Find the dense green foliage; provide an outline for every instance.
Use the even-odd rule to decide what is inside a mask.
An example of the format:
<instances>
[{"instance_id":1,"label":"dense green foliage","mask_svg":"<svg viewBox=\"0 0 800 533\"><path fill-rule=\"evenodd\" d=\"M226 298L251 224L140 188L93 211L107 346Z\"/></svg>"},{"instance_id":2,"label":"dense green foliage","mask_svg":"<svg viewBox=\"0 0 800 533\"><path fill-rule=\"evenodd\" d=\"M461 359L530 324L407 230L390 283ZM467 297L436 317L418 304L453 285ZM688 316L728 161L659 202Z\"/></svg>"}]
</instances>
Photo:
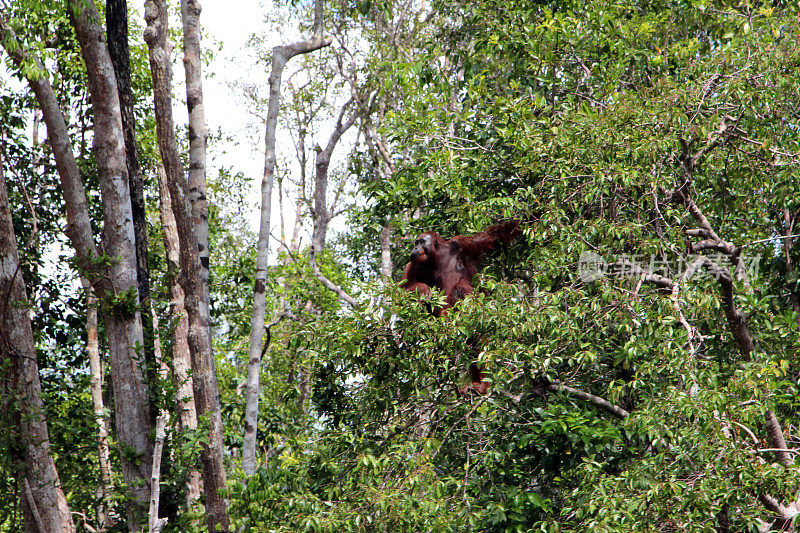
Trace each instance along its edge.
<instances>
[{"instance_id":1,"label":"dense green foliage","mask_svg":"<svg viewBox=\"0 0 800 533\"><path fill-rule=\"evenodd\" d=\"M242 494L241 514L270 528L325 530L545 530L607 531L748 529L771 516L757 501L763 492L791 502L800 481L800 472L771 463L770 455L755 453L747 428L766 446L764 412L772 409L786 429L798 425L796 272L797 245L787 224L798 213L798 90L797 13L791 5L663 2L612 5L605 2L536 4L488 1L462 6L438 5L439 15L414 46L414 60L396 58L380 65L392 106L380 126L395 147L412 153L389 179L378 179L368 157L353 160L368 206L351 214L376 244L374 227L386 219L404 237L429 228L446 235L474 232L497 219L515 217L525 221L525 239L491 261L480 281L486 290L443 319L431 317L395 292L386 304L310 321L291 336L310 340L306 360L315 369L312 420L321 415L327 427L275 432L281 444L261 475ZM683 278L696 256L686 249L700 240L687 231L701 226L679 194L684 190L720 238L742 248L748 281L734 283L734 306L747 316L755 352L743 355L727 319L721 285L707 266ZM582 282L579 261L590 250L610 263L626 258L677 283L670 295L645 278L616 269L598 281ZM470 361L477 356L495 382L491 396L462 402L454 394ZM547 392L545 384L556 380L606 399L631 413L622 421L576 396ZM384 18L390 5L369 3L365 17ZM728 258L702 251L728 271ZM364 260L362 236L350 233ZM789 447L797 447L798 435L788 429ZM700 153L690 169L684 161Z\"/></svg>"},{"instance_id":2,"label":"dense green foliage","mask_svg":"<svg viewBox=\"0 0 800 533\"><path fill-rule=\"evenodd\" d=\"M368 0L327 6L336 44L303 64L312 79L332 81L303 87L285 104L287 127L319 134L335 92L351 93L341 76L330 70L348 45L358 90L376 102L359 125L386 140L392 168L360 137L333 176L348 183L348 223L317 259L325 276L360 300L357 308L346 307L314 277L306 252L282 250L268 274L268 304L274 320L262 369L258 472L246 480L239 469L254 258L244 216L246 180L226 171L211 177L212 311L230 473L228 495L233 523L252 531L751 531L775 516L763 503L767 495L788 506L800 490L800 355L800 240L795 235L800 216L800 10L791 2L670 1L628 2L435 2L421 9L398 2ZM96 465L86 364L81 360L83 308L79 298L42 267L44 253L62 243L52 168L38 170L23 131L33 101L0 79L1 156L14 162L10 191L22 242L32 231L23 191L44 190L35 200L40 246L25 249L26 281L35 304L42 370L57 466L74 510L91 514ZM467 235L509 217L522 221L523 236L490 258L475 282L481 288L444 317L433 317L415 296L379 279L379 229L391 226L396 281L400 279L411 239L422 230ZM13 494L13 465L0 462L0 531L20 530ZM170 432L175 463L164 484L181 485L199 437ZM151 243L156 299L167 300L166 275L154 199ZM476 359L484 366L493 386L487 396L459 397L466 369ZM764 418L769 411L780 421L794 464L778 464ZM84 93L72 55L60 59L63 93ZM155 164L150 112L142 105L140 133L149 173ZM588 251L604 259L605 275L586 277ZM158 401L172 407L168 383ZM141 71L137 94L150 90ZM167 528L189 530L187 517ZM34 38L43 31L24 21Z\"/></svg>"}]
</instances>

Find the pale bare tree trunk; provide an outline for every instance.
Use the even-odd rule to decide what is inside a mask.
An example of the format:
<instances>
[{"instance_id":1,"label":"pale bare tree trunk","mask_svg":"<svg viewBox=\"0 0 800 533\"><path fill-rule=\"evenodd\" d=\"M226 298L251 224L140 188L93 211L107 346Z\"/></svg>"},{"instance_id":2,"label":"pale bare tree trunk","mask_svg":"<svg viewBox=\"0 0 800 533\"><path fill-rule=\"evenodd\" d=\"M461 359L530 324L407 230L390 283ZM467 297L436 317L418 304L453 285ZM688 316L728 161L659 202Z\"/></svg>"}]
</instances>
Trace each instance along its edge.
<instances>
[{"instance_id":1,"label":"pale bare tree trunk","mask_svg":"<svg viewBox=\"0 0 800 533\"><path fill-rule=\"evenodd\" d=\"M218 389L207 314L202 305L204 294L195 228L187 193L188 187L181 163L172 119L171 98L171 73L170 47L167 40L167 5L163 0L147 0L145 4L145 17L147 24L144 36L149 48L150 64L154 87L154 98L158 143L167 179L180 245L181 280L189 323L188 338L191 355L194 394L198 415L207 417L209 421L209 431L201 453L206 509L206 517L209 531L228 530L229 526L226 504L220 493L226 482L223 458L222 427Z\"/></svg>"},{"instance_id":2,"label":"pale bare tree trunk","mask_svg":"<svg viewBox=\"0 0 800 533\"><path fill-rule=\"evenodd\" d=\"M152 462L153 464L151 476L151 494L148 521L148 532L153 533L160 532L167 523L167 518L158 518L159 510L160 488L161 463L163 446L165 438L165 427L168 416L164 411L157 417L155 429L155 440L153 458Z\"/></svg>"},{"instance_id":3,"label":"pale bare tree trunk","mask_svg":"<svg viewBox=\"0 0 800 533\"><path fill-rule=\"evenodd\" d=\"M258 417L260 368L262 341L264 328L266 297L266 277L271 211L271 203L273 180L273 173L269 173L265 164L261 192L261 211L254 294L254 305L251 321L251 331L248 355L248 371L247 384L245 390L245 403L244 438L242 464L245 475L252 476L255 471L255 454Z\"/></svg>"},{"instance_id":4,"label":"pale bare tree trunk","mask_svg":"<svg viewBox=\"0 0 800 533\"><path fill-rule=\"evenodd\" d=\"M209 237L207 199L206 154L207 132L205 120L202 84L203 79L201 58L199 17L202 9L199 0L181 0L181 10L183 30L184 56L183 62L185 72L188 115L189 161L188 179L189 191L188 197L192 207L192 214L195 226L203 292L203 298L201 302L202 315L206 321L206 327L210 329L209 278Z\"/></svg>"},{"instance_id":5,"label":"pale bare tree trunk","mask_svg":"<svg viewBox=\"0 0 800 533\"><path fill-rule=\"evenodd\" d=\"M166 435L166 426L170 418L167 410L162 406L156 420L154 445L150 483L151 491L148 516L148 533L159 533L168 522L168 518L159 518L159 507L161 495L160 485L162 460ZM155 361L159 367L159 378L163 381L168 378L169 369L163 357L163 353L161 349L159 330L159 321L154 309L151 309L153 318L154 342L154 353Z\"/></svg>"},{"instance_id":6,"label":"pale bare tree trunk","mask_svg":"<svg viewBox=\"0 0 800 533\"><path fill-rule=\"evenodd\" d=\"M300 231L302 227L302 218L306 203L306 190L307 154L306 147L307 125L302 119L299 110L296 113L296 122L298 125L298 140L296 148L300 172L298 190L298 194L295 206L295 216L292 236L289 245L289 251L296 252L300 249ZM294 91L293 85L289 81L289 87ZM293 92L296 98L297 93Z\"/></svg>"},{"instance_id":7,"label":"pale bare tree trunk","mask_svg":"<svg viewBox=\"0 0 800 533\"><path fill-rule=\"evenodd\" d=\"M390 239L391 233L391 227L387 225L382 228L380 235L381 263L380 267L381 275L384 283L390 282L392 278L393 266L391 259L391 243Z\"/></svg>"},{"instance_id":8,"label":"pale bare tree trunk","mask_svg":"<svg viewBox=\"0 0 800 533\"><path fill-rule=\"evenodd\" d=\"M131 208L115 78L98 20L99 16L93 2L85 4L75 0L73 18L87 69L95 121L93 135L104 210L104 251L116 260L107 267L99 267L95 259L98 255L91 226L85 191L73 153L63 114L47 77L30 77L28 82L42 110L66 205L67 217L66 233L76 251L79 269L87 276L100 300L108 302L104 316L109 338L110 363L115 405L117 431L120 443L128 450L121 458L122 474L135 503L129 510L132 514L131 527L135 527L147 506L152 449L149 396L135 345L144 343L139 312ZM10 27L0 19L0 28L5 33L4 46L17 67L28 59L44 71L40 61L20 48Z\"/></svg>"},{"instance_id":9,"label":"pale bare tree trunk","mask_svg":"<svg viewBox=\"0 0 800 533\"><path fill-rule=\"evenodd\" d=\"M382 179L387 180L396 172L396 168L385 144L370 123L369 115L370 109L359 94L355 82L355 76L351 75L348 79L350 81L352 94L361 111L362 121L362 129L366 143L372 153L379 158L377 169ZM379 237L380 241L381 259L380 270L382 278L385 284L391 281L393 269L391 258L391 226L387 224L382 229Z\"/></svg>"},{"instance_id":10,"label":"pale bare tree trunk","mask_svg":"<svg viewBox=\"0 0 800 533\"><path fill-rule=\"evenodd\" d=\"M97 300L89 282L85 277L81 275L81 281L86 297L87 321L86 319L87 341L86 349L89 361L91 380L91 392L95 422L97 426L97 445L99 469L99 475L96 496L99 502L97 510L99 528L103 529L107 526L108 518L106 505L111 486L110 452L108 438L108 422L105 415L105 409L102 392L103 384L103 372L99 352Z\"/></svg>"},{"instance_id":11,"label":"pale bare tree trunk","mask_svg":"<svg viewBox=\"0 0 800 533\"><path fill-rule=\"evenodd\" d=\"M270 87L265 139L265 162L262 183L261 213L255 277L254 302L251 324L250 344L248 354L248 377L245 392L246 404L242 468L246 476L251 476L255 471L255 454L258 417L260 364L265 311L266 289L266 276L270 227L271 199L276 157L275 152L277 122L280 100L280 87L283 70L288 60L297 55L308 53L329 45L332 38L323 38L323 7L322 0L314 0L314 32L311 39L273 48L272 67L269 79Z\"/></svg>"},{"instance_id":12,"label":"pale bare tree trunk","mask_svg":"<svg viewBox=\"0 0 800 533\"><path fill-rule=\"evenodd\" d=\"M301 242L300 232L302 228L303 223L302 219L304 210L306 205L305 192L306 179L305 178L305 169L301 167L301 171L300 182L298 188L298 195L295 204L295 215L291 238L288 245L288 251L295 253L299 251ZM304 166L304 162L300 164Z\"/></svg>"},{"instance_id":13,"label":"pale bare tree trunk","mask_svg":"<svg viewBox=\"0 0 800 533\"><path fill-rule=\"evenodd\" d=\"M0 362L8 361L11 372L11 391L2 391L4 397L13 396L14 401L4 401L3 403L16 406L14 416L21 440L22 463L19 469L19 484L26 531L74 532L74 526L50 449L49 436L41 394L41 388L32 328L26 309L27 297L21 270L4 176L0 165Z\"/></svg>"},{"instance_id":14,"label":"pale bare tree trunk","mask_svg":"<svg viewBox=\"0 0 800 533\"><path fill-rule=\"evenodd\" d=\"M158 169L160 204L160 212L166 253L168 277L170 286L170 315L174 321L172 353L172 377L175 389L179 425L182 430L195 430L197 426L196 408L193 396L193 382L190 374L191 360L188 339L188 317L185 307L183 290L179 284L180 265L180 251L179 240L165 173L163 166L159 165ZM200 499L200 473L194 469L189 474L187 482L187 506L190 507Z\"/></svg>"},{"instance_id":15,"label":"pale bare tree trunk","mask_svg":"<svg viewBox=\"0 0 800 533\"><path fill-rule=\"evenodd\" d=\"M168 522L169 518L159 518L159 509L161 494L160 487L162 458L164 451L164 445L166 438L166 426L170 418L169 413L163 405L156 420L154 448L152 461L151 484L151 491L148 518L148 532L155 533L161 531ZM169 378L169 366L164 358L160 340L158 315L151 306L151 315L153 319L154 343L154 358L159 370L159 380L163 382Z\"/></svg>"}]
</instances>

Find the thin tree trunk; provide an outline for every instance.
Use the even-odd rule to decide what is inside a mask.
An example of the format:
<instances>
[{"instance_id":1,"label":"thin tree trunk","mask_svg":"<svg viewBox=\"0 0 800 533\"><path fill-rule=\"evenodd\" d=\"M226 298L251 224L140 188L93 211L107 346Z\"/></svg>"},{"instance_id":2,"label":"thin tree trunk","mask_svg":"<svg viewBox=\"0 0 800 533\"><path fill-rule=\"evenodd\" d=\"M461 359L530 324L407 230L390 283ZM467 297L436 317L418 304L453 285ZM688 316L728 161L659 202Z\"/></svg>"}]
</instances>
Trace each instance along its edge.
<instances>
[{"instance_id":1,"label":"thin tree trunk","mask_svg":"<svg viewBox=\"0 0 800 533\"><path fill-rule=\"evenodd\" d=\"M187 195L187 183L182 168L173 125L171 103L171 64L167 36L168 27L166 3L162 0L147 0L145 4L145 17L147 24L144 36L149 48L150 64L154 87L154 98L158 143L167 179L180 245L181 280L189 323L188 338L191 354L194 396L199 417L208 417L209 431L201 453L206 509L206 517L209 531L228 530L229 526L226 503L219 492L225 487L226 479L223 461L222 425L216 375L207 315L203 310L202 302L204 294L195 228Z\"/></svg>"},{"instance_id":2,"label":"thin tree trunk","mask_svg":"<svg viewBox=\"0 0 800 533\"><path fill-rule=\"evenodd\" d=\"M319 253L324 248L328 226L333 216L332 209L327 206L327 189L329 174L329 168L332 155L335 148L342 136L355 122L359 115L360 111L357 107L347 119L343 121L345 115L354 99L351 98L342 108L333 131L325 148L317 154L315 166L314 191L314 209L313 216L314 224L312 234L312 246L315 252Z\"/></svg>"},{"instance_id":3,"label":"thin tree trunk","mask_svg":"<svg viewBox=\"0 0 800 533\"><path fill-rule=\"evenodd\" d=\"M26 531L74 532L74 525L50 449L49 435L41 394L41 388L32 328L25 304L27 297L19 261L19 257L4 177L0 166L0 362L8 361L11 372L11 390L7 392L14 397L8 404L16 406L14 417L19 432L22 461L18 480L21 494L25 495L21 500Z\"/></svg>"},{"instance_id":4,"label":"thin tree trunk","mask_svg":"<svg viewBox=\"0 0 800 533\"><path fill-rule=\"evenodd\" d=\"M161 531L167 522L167 518L158 518L159 511L161 467L162 453L165 437L165 430L166 420L168 416L165 411L157 417L155 429L155 440L153 458L152 462L153 466L151 476L151 494L148 521L148 532L155 533Z\"/></svg>"},{"instance_id":5,"label":"thin tree trunk","mask_svg":"<svg viewBox=\"0 0 800 533\"><path fill-rule=\"evenodd\" d=\"M172 518L174 524L178 518L174 503L174 496L170 496L170 501L161 490L161 480L163 476L169 476L168 466L170 461L169 452L165 451L166 433L166 427L170 420L170 413L163 402L160 406L160 411L155 423L155 439L152 463L150 503L148 517L148 528L150 533L160 532ZM161 337L159 333L159 320L155 307L151 305L151 312L153 317L154 345L155 362L159 367L158 381L163 384L169 379L170 369L168 364L163 355L161 344ZM159 509L160 505L175 512L163 518L159 518ZM162 468L162 463L166 463L167 468ZM166 452L168 459L162 460ZM164 170L159 169L162 175Z\"/></svg>"},{"instance_id":6,"label":"thin tree trunk","mask_svg":"<svg viewBox=\"0 0 800 533\"><path fill-rule=\"evenodd\" d=\"M283 180L278 176L278 202L279 208L280 230L280 244L278 248L278 252L284 251L286 247L285 218L285 212L284 193Z\"/></svg>"},{"instance_id":7,"label":"thin tree trunk","mask_svg":"<svg viewBox=\"0 0 800 533\"><path fill-rule=\"evenodd\" d=\"M196 234L203 294L203 298L200 303L210 336L209 269L209 237L207 199L206 154L207 132L205 120L202 84L203 79L201 58L199 17L202 9L199 0L181 0L181 10L183 30L184 57L183 61L185 73L188 116L189 159L190 166L188 171L189 199L191 205Z\"/></svg>"},{"instance_id":8,"label":"thin tree trunk","mask_svg":"<svg viewBox=\"0 0 800 533\"><path fill-rule=\"evenodd\" d=\"M295 217L291 239L289 243L289 251L296 252L300 249L300 233L302 226L303 211L305 206L305 188L306 184L305 173L305 169L301 168L301 172L300 181L298 189L298 195L295 206ZM301 167L305 167L305 162L301 159Z\"/></svg>"},{"instance_id":9,"label":"thin tree trunk","mask_svg":"<svg viewBox=\"0 0 800 533\"><path fill-rule=\"evenodd\" d=\"M99 16L93 3L77 3L73 18L86 62L95 120L93 135L104 210L104 252L116 260L106 267L100 265L92 231L85 192L73 153L63 114L47 77L30 77L28 82L42 110L66 205L67 219L66 233L76 252L79 271L88 277L101 303L109 338L110 362L118 436L120 443L129 453L122 454L121 463L123 477L139 510L146 509L149 493L149 473L152 450L149 397L135 345L144 343L139 312L131 212L124 155L124 148L114 74L97 21ZM20 47L11 28L0 18L0 29L5 33L4 46L18 68L29 59L42 71L41 62ZM129 512L137 514L132 506Z\"/></svg>"},{"instance_id":10,"label":"thin tree trunk","mask_svg":"<svg viewBox=\"0 0 800 533\"><path fill-rule=\"evenodd\" d=\"M98 520L98 525L101 530L107 526L107 501L111 486L110 452L108 438L108 422L106 418L102 392L103 382L103 372L99 352L97 300L89 282L85 277L81 276L81 280L86 296L87 318L86 322L87 338L87 345L86 349L89 361L91 380L91 392L95 422L97 426L97 445L99 469L99 476L96 497L99 502L97 510Z\"/></svg>"},{"instance_id":11,"label":"thin tree trunk","mask_svg":"<svg viewBox=\"0 0 800 533\"><path fill-rule=\"evenodd\" d=\"M269 173L265 164L264 174L262 180L261 211L254 294L254 307L251 319L251 331L248 358L248 371L247 384L245 390L245 412L243 454L242 463L245 476L252 476L255 471L255 458L259 397L260 366L266 302L266 277L271 211L271 203L273 180L273 175Z\"/></svg>"},{"instance_id":12,"label":"thin tree trunk","mask_svg":"<svg viewBox=\"0 0 800 533\"><path fill-rule=\"evenodd\" d=\"M194 431L197 427L197 418L193 392L192 378L190 373L191 361L188 339L188 317L185 307L184 294L179 282L180 264L180 251L179 240L165 173L163 166L159 165L158 169L161 219L164 236L164 244L166 252L168 278L170 287L170 315L175 322L172 333L172 377L175 389L179 425L182 430ZM187 484L187 507L191 507L200 497L200 473L194 470L189 473Z\"/></svg>"},{"instance_id":13,"label":"thin tree trunk","mask_svg":"<svg viewBox=\"0 0 800 533\"><path fill-rule=\"evenodd\" d=\"M391 258L391 243L390 239L391 233L391 227L387 225L382 228L380 235L381 262L380 269L382 278L385 284L386 283L390 282L392 278L393 266Z\"/></svg>"},{"instance_id":14,"label":"thin tree trunk","mask_svg":"<svg viewBox=\"0 0 800 533\"><path fill-rule=\"evenodd\" d=\"M251 324L250 344L248 354L248 377L245 392L246 405L245 410L243 457L242 463L245 476L251 476L255 471L255 457L258 414L261 349L264 326L266 291L266 276L269 242L272 191L276 158L275 152L277 123L280 101L280 87L283 70L287 61L296 55L308 53L329 45L333 39L322 37L323 25L323 9L322 0L314 0L314 32L311 39L284 46L273 47L272 68L269 79L270 89L265 137L265 162L262 183L261 212L255 277L254 302Z\"/></svg>"},{"instance_id":15,"label":"thin tree trunk","mask_svg":"<svg viewBox=\"0 0 800 533\"><path fill-rule=\"evenodd\" d=\"M297 122L300 126L298 136L297 153L300 173L298 191L298 195L295 208L295 217L292 235L289 246L289 250L296 253L300 247L300 238L299 236L302 225L302 217L304 208L306 204L306 189L307 155L305 141L307 133L307 129L302 123L298 110L297 115Z\"/></svg>"},{"instance_id":16,"label":"thin tree trunk","mask_svg":"<svg viewBox=\"0 0 800 533\"><path fill-rule=\"evenodd\" d=\"M166 436L166 426L169 420L169 413L163 405L155 422L155 436L150 485L151 489L148 517L148 533L159 533L169 521L167 517L159 518L160 501L162 496L161 489L162 461ZM169 368L164 358L160 343L159 324L157 315L153 309L154 350L155 360L159 367L159 380L164 381L168 380Z\"/></svg>"}]
</instances>

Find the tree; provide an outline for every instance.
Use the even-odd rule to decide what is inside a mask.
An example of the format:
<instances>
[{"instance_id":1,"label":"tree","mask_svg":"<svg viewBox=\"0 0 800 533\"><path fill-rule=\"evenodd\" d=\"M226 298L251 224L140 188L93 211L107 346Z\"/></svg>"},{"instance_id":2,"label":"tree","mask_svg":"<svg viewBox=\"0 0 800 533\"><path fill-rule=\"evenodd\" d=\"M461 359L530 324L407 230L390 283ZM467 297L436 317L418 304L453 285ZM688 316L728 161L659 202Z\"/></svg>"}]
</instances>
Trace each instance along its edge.
<instances>
[{"instance_id":1,"label":"tree","mask_svg":"<svg viewBox=\"0 0 800 533\"><path fill-rule=\"evenodd\" d=\"M311 401L328 428L313 445L298 439L284 444L282 455L304 459L271 467L241 495L245 506L260 490L291 487L271 495L252 520L293 530L305 527L333 530L364 521L391 530L477 529L638 531L669 528L778 529L794 518L798 475L789 425L796 422L793 342L797 333L792 301L795 293L793 219L798 204L791 174L798 164L797 112L783 103L796 100L794 57L795 9L784 5L704 6L667 2L609 7L607 3L558 4L487 1L465 5L434 3L429 36L415 53L387 64L384 86L405 88L370 139L383 135L411 152L405 163L376 181L374 160L386 162L377 144L350 164L361 174L366 202L357 220L377 225L387 213L400 237L426 227L447 235L475 231L500 218L525 220L526 241L488 265L484 294L468 299L444 319L432 319L401 294L375 312L330 315L304 326L303 335L314 340L317 365ZM452 392L463 382L457 371L476 357L491 370L491 395L460 402ZM354 16L396 21L408 16L395 2L360 3ZM427 425L425 442L415 441L416 426Z\"/></svg>"},{"instance_id":2,"label":"tree","mask_svg":"<svg viewBox=\"0 0 800 533\"><path fill-rule=\"evenodd\" d=\"M172 211L175 217L180 251L181 279L189 325L188 338L191 353L192 381L198 416L208 420L207 442L203 443L202 462L207 524L210 531L228 531L229 525L226 504L221 493L225 486L226 476L223 461L222 423L220 411L219 395L207 314L204 304L206 292L202 277L197 235L187 192L188 185L182 168L172 119L171 98L171 65L169 57L167 8L165 3L148 0L145 7L146 28L144 36L149 48L151 70L153 77L157 138L168 185Z\"/></svg>"},{"instance_id":3,"label":"tree","mask_svg":"<svg viewBox=\"0 0 800 533\"><path fill-rule=\"evenodd\" d=\"M75 528L50 449L48 426L45 418L33 332L26 307L27 297L23 279L3 169L0 160L0 293L3 304L0 308L0 322L2 329L0 336L0 364L7 368L9 378L2 385L2 403L18 436L18 492L26 530L35 531L74 532Z\"/></svg>"},{"instance_id":4,"label":"tree","mask_svg":"<svg viewBox=\"0 0 800 533\"><path fill-rule=\"evenodd\" d=\"M511 531L790 530L797 527L798 456L799 241L796 236L800 64L798 6L780 2L551 2L375 0L315 5L315 25L307 18L308 3L283 5L279 28L321 48L287 64L296 47L258 48L269 32L253 35L254 51L273 68L269 99L253 101L268 123L259 248L251 251L246 176L223 165L194 191L182 165L200 180L218 136L206 136L200 111L215 104L199 91L197 5L183 5L190 127L184 147L173 128L165 2L146 3L156 115L141 107L150 90L134 40L130 45L141 166L152 177L163 159L161 205L145 204L153 229L161 218L165 242L150 235L154 306L160 309L164 345L173 347L173 380L159 378L158 408L181 412L157 436L170 446L173 474L152 469L151 493L185 479L199 456L203 469L208 528L289 531ZM98 252L90 230L119 198L95 192L123 158L87 153L81 140L117 139L102 120L108 101L82 90L86 63L67 17L26 1L10 20L23 46L9 48L47 64L60 111L72 133L37 144L35 102L0 79L0 134L10 170L14 230L21 243L35 232L35 246L24 248L21 271L26 282L51 447L73 515L95 528L96 502L78 489L96 484L95 451L71 453L93 439L94 420L83 340L85 305L66 268L59 272L60 224L69 219L68 231L98 299L101 357L117 316L107 314L114 261ZM474 233L508 218L518 220L524 235L484 261L468 296L437 318L430 311L444 296L433 290L429 301L396 287L414 236L430 229L446 237ZM67 216L51 186L40 196L27 194L53 174L49 153L73 151L81 181L65 180ZM267 264L272 178L298 215L294 229L282 226L276 262ZM19 476L10 461L0 461L0 527L22 528L13 495ZM486 394L460 395L471 362L485 369ZM164 529L191 529L198 517L184 508ZM23 57L14 70L38 82L44 69ZM112 491L106 503L112 517L124 500ZM190 210L192 199L206 195L208 212ZM127 457L112 446L110 460L115 471ZM258 95L258 77L248 73L247 94ZM197 401L198 430L189 416L191 396ZM123 418L116 406L111 443ZM295 147L281 142L281 131L291 134ZM323 13L332 46L322 37ZM180 366L190 352L192 372ZM300 245L304 227L312 242ZM200 253L215 249L205 265Z\"/></svg>"},{"instance_id":5,"label":"tree","mask_svg":"<svg viewBox=\"0 0 800 533\"><path fill-rule=\"evenodd\" d=\"M286 63L294 56L311 52L330 44L332 39L323 37L323 0L314 0L314 26L313 35L310 39L287 45L276 46L273 50L271 73L269 79L270 88L265 137L265 162L261 196L261 212L255 278L254 298L250 342L248 356L248 374L246 390L245 433L243 451L243 468L247 476L251 476L255 470L255 453L258 422L259 383L262 341L264 326L266 291L265 281L268 257L272 191L275 171L275 150L277 121L279 109L281 77Z\"/></svg>"},{"instance_id":6,"label":"tree","mask_svg":"<svg viewBox=\"0 0 800 533\"><path fill-rule=\"evenodd\" d=\"M152 448L149 398L137 349L143 345L142 323L138 308L134 244L130 225L132 220L122 128L114 72L98 22L99 16L94 5L71 4L70 9L89 78L89 87L93 97L94 125L94 148L104 207L103 242L106 256L100 256L95 247L83 183L72 153L70 140L60 107L40 62L21 47L8 23L2 22L4 47L16 65L25 73L43 113L65 200L68 223L66 233L77 253L78 265L90 281L103 304L104 318L109 336L110 360L114 388L117 429L120 441L130 452L122 455L122 473L139 509L130 508L132 528L149 500L149 462L152 455Z\"/></svg>"},{"instance_id":7,"label":"tree","mask_svg":"<svg viewBox=\"0 0 800 533\"><path fill-rule=\"evenodd\" d=\"M197 429L197 412L193 394L193 380L191 374L191 355L188 339L188 316L185 305L185 297L180 281L180 244L175 219L171 205L171 200L165 171L161 165L158 171L160 213L167 267L167 275L170 295L169 306L169 316L173 319L171 364L178 414L179 427L185 431L193 431ZM193 469L189 474L187 482L187 503L189 507L200 498L200 472Z\"/></svg>"},{"instance_id":8,"label":"tree","mask_svg":"<svg viewBox=\"0 0 800 533\"><path fill-rule=\"evenodd\" d=\"M154 357L152 324L153 320L150 311L150 285L147 255L148 246L143 177L140 167L135 125L133 96L131 81L130 55L128 41L128 17L127 0L112 0L106 3L106 29L109 55L113 64L117 85L125 144L125 154L131 200L136 252L137 278L143 324L145 335L145 354L149 372L148 381L154 386L157 364Z\"/></svg>"},{"instance_id":9,"label":"tree","mask_svg":"<svg viewBox=\"0 0 800 533\"><path fill-rule=\"evenodd\" d=\"M99 473L96 494L99 501L97 508L98 522L101 528L105 527L108 521L107 505L112 487L111 479L110 450L108 435L108 423L103 396L103 387L104 375L99 348L97 301L90 283L86 278L82 277L81 282L86 295L86 320L87 340L86 351L89 361L91 376L91 394L97 434L97 441Z\"/></svg>"}]
</instances>

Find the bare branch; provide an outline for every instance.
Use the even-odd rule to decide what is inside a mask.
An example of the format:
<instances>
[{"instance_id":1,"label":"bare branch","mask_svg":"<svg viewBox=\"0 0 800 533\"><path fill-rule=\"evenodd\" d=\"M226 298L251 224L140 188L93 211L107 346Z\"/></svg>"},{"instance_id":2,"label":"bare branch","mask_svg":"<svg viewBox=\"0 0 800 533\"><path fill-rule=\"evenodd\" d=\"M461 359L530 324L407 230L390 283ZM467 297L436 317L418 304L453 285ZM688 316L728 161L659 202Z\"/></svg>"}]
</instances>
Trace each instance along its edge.
<instances>
[{"instance_id":1,"label":"bare branch","mask_svg":"<svg viewBox=\"0 0 800 533\"><path fill-rule=\"evenodd\" d=\"M651 272L640 265L629 260L623 258L609 265L609 268L616 269L620 269L620 271L633 277L638 276L643 282L655 284L660 289L672 292L674 283L672 279Z\"/></svg>"},{"instance_id":2,"label":"bare branch","mask_svg":"<svg viewBox=\"0 0 800 533\"><path fill-rule=\"evenodd\" d=\"M546 389L553 392L565 392L580 399L587 401L605 411L615 416L620 419L625 419L630 413L621 407L617 406L602 398L581 390L568 386L557 381L547 385Z\"/></svg>"},{"instance_id":3,"label":"bare branch","mask_svg":"<svg viewBox=\"0 0 800 533\"><path fill-rule=\"evenodd\" d=\"M324 276L316 262L315 257L316 253L313 244L310 248L309 257L309 262L316 278L327 288L337 294L340 298L353 307L358 307L357 301L349 295L340 287Z\"/></svg>"},{"instance_id":4,"label":"bare branch","mask_svg":"<svg viewBox=\"0 0 800 533\"><path fill-rule=\"evenodd\" d=\"M754 432L747 427L742 424L735 421L732 421L732 423L747 433L753 442L753 444L757 446L760 442L758 438L756 436Z\"/></svg>"}]
</instances>

